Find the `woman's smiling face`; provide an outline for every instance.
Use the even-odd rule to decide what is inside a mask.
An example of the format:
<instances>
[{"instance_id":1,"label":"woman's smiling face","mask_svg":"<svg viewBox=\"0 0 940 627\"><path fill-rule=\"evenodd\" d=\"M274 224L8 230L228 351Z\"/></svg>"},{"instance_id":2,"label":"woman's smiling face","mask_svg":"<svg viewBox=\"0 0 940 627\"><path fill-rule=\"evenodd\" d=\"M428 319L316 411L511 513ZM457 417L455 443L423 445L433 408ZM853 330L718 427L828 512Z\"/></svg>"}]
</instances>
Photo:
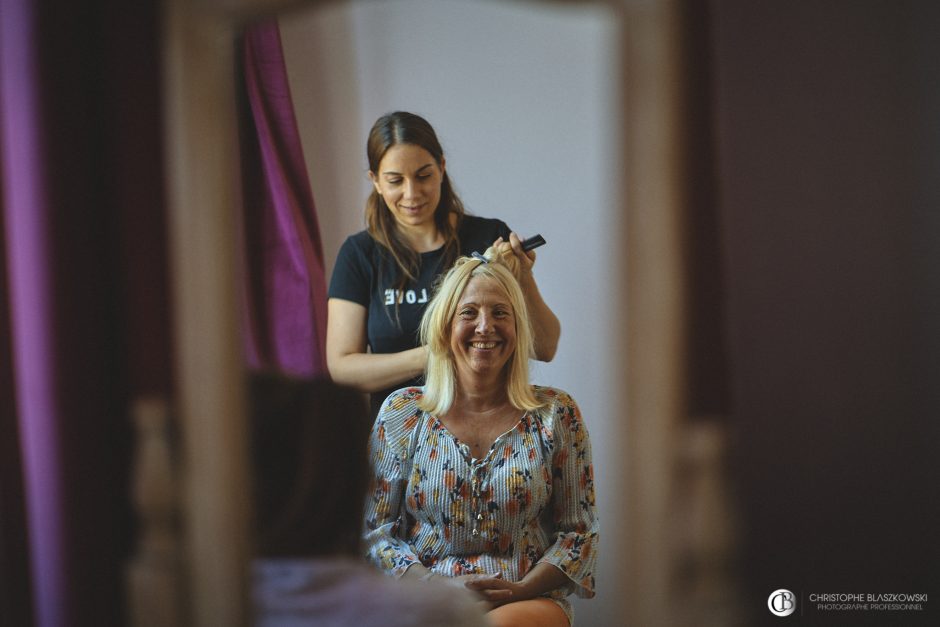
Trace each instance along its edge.
<instances>
[{"instance_id":1,"label":"woman's smiling face","mask_svg":"<svg viewBox=\"0 0 940 627\"><path fill-rule=\"evenodd\" d=\"M404 227L420 226L432 221L440 200L444 168L444 163L439 164L427 150L412 144L396 144L389 148L380 161L378 172L369 172L370 178L378 194L382 197L398 224Z\"/></svg>"},{"instance_id":2,"label":"woman's smiling face","mask_svg":"<svg viewBox=\"0 0 940 627\"><path fill-rule=\"evenodd\" d=\"M468 281L451 322L450 346L458 376L484 376L502 372L514 352L516 343L516 319L509 298L496 280L482 276L475 276Z\"/></svg>"}]
</instances>

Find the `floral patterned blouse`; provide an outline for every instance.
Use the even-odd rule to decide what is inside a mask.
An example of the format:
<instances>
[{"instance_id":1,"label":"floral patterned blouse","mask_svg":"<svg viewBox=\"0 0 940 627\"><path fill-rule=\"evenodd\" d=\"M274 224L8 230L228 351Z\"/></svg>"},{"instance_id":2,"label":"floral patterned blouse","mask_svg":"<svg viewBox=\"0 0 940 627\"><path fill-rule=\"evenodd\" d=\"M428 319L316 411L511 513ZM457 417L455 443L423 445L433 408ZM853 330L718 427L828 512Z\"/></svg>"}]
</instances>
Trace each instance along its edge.
<instances>
[{"instance_id":1,"label":"floral patterned blouse","mask_svg":"<svg viewBox=\"0 0 940 627\"><path fill-rule=\"evenodd\" d=\"M555 565L570 578L568 585L546 594L560 604L571 619L570 607L564 597L571 592L587 598L594 597L594 572L598 538L590 441L578 407L568 394L553 388L534 386L537 398L546 403L542 409L526 412L515 426L497 437L484 459L471 459L470 448L449 432L437 418L417 408L423 390L419 387L405 388L392 393L383 404L371 433L370 452L374 475L373 491L367 503L365 539L371 561L398 577L411 565L419 562L436 574L448 576L501 572L504 578L517 582L540 561Z\"/></svg>"}]
</instances>

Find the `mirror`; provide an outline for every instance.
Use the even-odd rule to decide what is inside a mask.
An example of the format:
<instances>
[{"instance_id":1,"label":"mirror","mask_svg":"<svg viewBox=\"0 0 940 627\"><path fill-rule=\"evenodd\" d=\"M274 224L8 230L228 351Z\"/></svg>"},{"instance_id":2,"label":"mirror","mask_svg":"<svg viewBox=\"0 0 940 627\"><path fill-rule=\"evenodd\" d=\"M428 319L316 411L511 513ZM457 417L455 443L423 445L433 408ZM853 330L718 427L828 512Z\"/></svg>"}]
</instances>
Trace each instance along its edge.
<instances>
[{"instance_id":1,"label":"mirror","mask_svg":"<svg viewBox=\"0 0 940 627\"><path fill-rule=\"evenodd\" d=\"M541 233L549 243L538 251L535 273L542 295L562 322L562 339L552 363L533 362L532 382L560 387L577 399L592 434L598 479L598 505L601 519L612 520L617 496L619 453L604 444L613 441L611 417L617 414L620 362L610 335L596 330L624 331L620 304L623 267L612 263L608 250L617 254L622 210L620 191L620 25L614 9L607 3L503 3L407 2L345 2L293 12L280 18L282 45L323 243L327 281L344 238L365 228L364 204L370 190L365 153L366 135L378 116L397 109L419 113L433 125L444 148L448 172L469 213L501 219L522 235ZM611 602L608 594L575 607L580 621L611 613L598 605ZM597 585L603 589L624 576L613 559L604 561Z\"/></svg>"}]
</instances>

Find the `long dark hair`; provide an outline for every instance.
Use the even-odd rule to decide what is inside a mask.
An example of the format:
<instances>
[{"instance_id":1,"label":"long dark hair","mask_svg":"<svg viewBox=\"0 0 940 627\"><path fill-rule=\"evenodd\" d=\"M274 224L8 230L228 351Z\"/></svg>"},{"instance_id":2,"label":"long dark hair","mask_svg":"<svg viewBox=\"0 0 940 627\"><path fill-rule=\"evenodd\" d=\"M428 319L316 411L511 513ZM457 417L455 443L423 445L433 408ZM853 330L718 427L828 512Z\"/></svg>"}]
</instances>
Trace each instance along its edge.
<instances>
[{"instance_id":1,"label":"long dark hair","mask_svg":"<svg viewBox=\"0 0 940 627\"><path fill-rule=\"evenodd\" d=\"M439 167L444 163L443 151L433 128L423 117L407 112L398 111L384 115L377 120L370 131L367 142L367 154L370 172L378 176L380 161L393 145L408 144L423 148L433 157ZM380 194L374 188L366 202L366 219L369 232L373 239L385 249L397 267L396 287L401 290L411 281L416 281L420 266L420 255L407 244L398 231L394 217ZM454 191L446 170L442 178L440 200L434 215L436 227L445 240L442 270L449 268L460 252L457 234L464 212L463 204ZM455 225L451 223L450 214L455 214L457 218Z\"/></svg>"}]
</instances>

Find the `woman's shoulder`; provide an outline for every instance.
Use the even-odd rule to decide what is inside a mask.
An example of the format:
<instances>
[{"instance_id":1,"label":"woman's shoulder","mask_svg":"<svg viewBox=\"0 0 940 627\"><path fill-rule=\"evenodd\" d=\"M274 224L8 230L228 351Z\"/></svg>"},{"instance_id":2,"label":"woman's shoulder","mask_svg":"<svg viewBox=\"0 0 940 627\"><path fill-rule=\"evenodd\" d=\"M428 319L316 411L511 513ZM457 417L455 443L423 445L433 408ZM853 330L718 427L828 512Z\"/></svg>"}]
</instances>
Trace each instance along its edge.
<instances>
[{"instance_id":1,"label":"woman's shoulder","mask_svg":"<svg viewBox=\"0 0 940 627\"><path fill-rule=\"evenodd\" d=\"M372 281L376 266L375 257L376 244L367 231L361 231L346 238L338 251L328 291L328 297L352 301L367 307L369 306Z\"/></svg>"},{"instance_id":2,"label":"woman's shoulder","mask_svg":"<svg viewBox=\"0 0 940 627\"><path fill-rule=\"evenodd\" d=\"M505 222L497 218L487 218L469 214L465 214L462 219L460 226L460 231L469 233L482 232L496 232L504 230L508 231L510 229Z\"/></svg>"},{"instance_id":3,"label":"woman's shoulder","mask_svg":"<svg viewBox=\"0 0 940 627\"><path fill-rule=\"evenodd\" d=\"M532 388L537 399L547 407L572 406L576 406L574 399L565 391L558 388L547 386L533 385Z\"/></svg>"},{"instance_id":4,"label":"woman's shoulder","mask_svg":"<svg viewBox=\"0 0 940 627\"><path fill-rule=\"evenodd\" d=\"M572 396L563 390L553 387L532 385L537 400L542 403L542 407L537 412L544 426L553 432L558 425L564 425L569 429L580 429L583 422L580 410Z\"/></svg>"},{"instance_id":5,"label":"woman's shoulder","mask_svg":"<svg viewBox=\"0 0 940 627\"><path fill-rule=\"evenodd\" d=\"M345 264L362 265L371 265L371 261L376 250L376 242L366 230L363 230L348 236L344 241L337 254L337 265L341 266Z\"/></svg>"},{"instance_id":6,"label":"woman's shoulder","mask_svg":"<svg viewBox=\"0 0 940 627\"><path fill-rule=\"evenodd\" d=\"M424 413L417 404L423 396L423 387L406 387L392 392L381 404L376 420L373 432L378 441L392 447L400 454L404 455L409 446Z\"/></svg>"},{"instance_id":7,"label":"woman's shoulder","mask_svg":"<svg viewBox=\"0 0 940 627\"><path fill-rule=\"evenodd\" d=\"M510 230L506 223L499 219L493 218L485 218L468 214L463 216L458 233L462 245L465 249L472 248L481 252L499 237L507 238Z\"/></svg>"},{"instance_id":8,"label":"woman's shoulder","mask_svg":"<svg viewBox=\"0 0 940 627\"><path fill-rule=\"evenodd\" d=\"M411 406L416 406L417 402L423 397L424 389L422 386L410 386L398 389L389 394L383 402L379 413L380 417L384 414L394 415Z\"/></svg>"},{"instance_id":9,"label":"woman's shoulder","mask_svg":"<svg viewBox=\"0 0 940 627\"><path fill-rule=\"evenodd\" d=\"M410 429L415 425L411 419L423 413L418 407L418 403L423 397L424 387L412 386L399 389L388 395L381 405L376 420L386 423L386 429Z\"/></svg>"},{"instance_id":10,"label":"woman's shoulder","mask_svg":"<svg viewBox=\"0 0 940 627\"><path fill-rule=\"evenodd\" d=\"M468 227L475 228L492 228L506 225L502 220L495 218L488 218L466 213L463 217L461 224L464 228Z\"/></svg>"},{"instance_id":11,"label":"woman's shoulder","mask_svg":"<svg viewBox=\"0 0 940 627\"><path fill-rule=\"evenodd\" d=\"M374 239L367 230L362 230L348 236L341 247L341 251L351 249L368 253L375 249L376 244Z\"/></svg>"}]
</instances>

